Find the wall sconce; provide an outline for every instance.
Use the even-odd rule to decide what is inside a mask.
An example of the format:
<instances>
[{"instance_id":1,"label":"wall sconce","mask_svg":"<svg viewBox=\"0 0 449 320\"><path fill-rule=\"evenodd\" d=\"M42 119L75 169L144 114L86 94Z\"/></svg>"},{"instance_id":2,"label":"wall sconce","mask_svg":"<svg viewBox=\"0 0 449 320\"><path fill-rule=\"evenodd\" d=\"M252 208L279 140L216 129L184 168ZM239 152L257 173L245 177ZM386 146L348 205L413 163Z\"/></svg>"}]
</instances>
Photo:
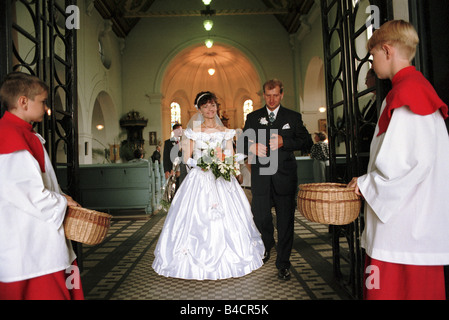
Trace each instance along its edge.
<instances>
[{"instance_id":1,"label":"wall sconce","mask_svg":"<svg viewBox=\"0 0 449 320\"><path fill-rule=\"evenodd\" d=\"M101 131L102 130L104 129L104 125L99 124L99 125L96 126L97 130Z\"/></svg>"},{"instance_id":2,"label":"wall sconce","mask_svg":"<svg viewBox=\"0 0 449 320\"><path fill-rule=\"evenodd\" d=\"M203 23L203 25L206 31L210 31L212 29L213 25L213 21L211 20L205 20Z\"/></svg>"},{"instance_id":3,"label":"wall sconce","mask_svg":"<svg viewBox=\"0 0 449 320\"><path fill-rule=\"evenodd\" d=\"M211 76L215 74L215 69L213 68L212 68L208 69L209 76L210 74Z\"/></svg>"},{"instance_id":4,"label":"wall sconce","mask_svg":"<svg viewBox=\"0 0 449 320\"><path fill-rule=\"evenodd\" d=\"M211 48L213 45L213 40L211 39L206 39L205 42L205 44L207 48Z\"/></svg>"},{"instance_id":5,"label":"wall sconce","mask_svg":"<svg viewBox=\"0 0 449 320\"><path fill-rule=\"evenodd\" d=\"M203 4L207 6L208 4L209 6L212 0L202 0L203 3L205 3Z\"/></svg>"},{"instance_id":6,"label":"wall sconce","mask_svg":"<svg viewBox=\"0 0 449 320\"><path fill-rule=\"evenodd\" d=\"M325 113L326 111L326 107L322 106L324 107L320 107L319 110L320 113Z\"/></svg>"}]
</instances>

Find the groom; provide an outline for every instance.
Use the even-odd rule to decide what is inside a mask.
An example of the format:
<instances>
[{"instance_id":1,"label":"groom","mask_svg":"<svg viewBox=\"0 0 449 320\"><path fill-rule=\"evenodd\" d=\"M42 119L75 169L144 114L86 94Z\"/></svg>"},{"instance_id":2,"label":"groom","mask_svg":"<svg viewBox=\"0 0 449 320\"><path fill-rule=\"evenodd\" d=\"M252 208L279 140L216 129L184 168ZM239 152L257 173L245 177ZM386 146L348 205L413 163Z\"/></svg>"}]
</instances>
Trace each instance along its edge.
<instances>
[{"instance_id":1,"label":"groom","mask_svg":"<svg viewBox=\"0 0 449 320\"><path fill-rule=\"evenodd\" d=\"M295 199L297 188L297 166L294 151L301 150L309 150L313 144L310 134L304 126L300 114L280 105L283 98L283 86L281 81L274 79L266 82L263 86L263 93L266 106L248 114L243 133L245 151L251 164L251 189L253 197L251 206L256 226L261 234L265 247L264 264L270 257L270 251L275 244L273 220L270 208L275 207L278 236L276 249L277 253L276 267L278 268L278 278L286 280L290 279L290 257L293 241L294 227Z\"/></svg>"}]
</instances>

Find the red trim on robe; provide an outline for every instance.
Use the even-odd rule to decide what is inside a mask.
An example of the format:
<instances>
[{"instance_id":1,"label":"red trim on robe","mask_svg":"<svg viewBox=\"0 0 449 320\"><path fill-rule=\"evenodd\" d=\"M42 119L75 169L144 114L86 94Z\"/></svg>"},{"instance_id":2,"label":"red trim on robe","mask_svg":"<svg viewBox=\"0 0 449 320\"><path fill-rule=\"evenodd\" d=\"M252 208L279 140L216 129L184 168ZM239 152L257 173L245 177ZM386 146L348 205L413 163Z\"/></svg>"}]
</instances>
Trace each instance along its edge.
<instances>
[{"instance_id":1,"label":"red trim on robe","mask_svg":"<svg viewBox=\"0 0 449 320\"><path fill-rule=\"evenodd\" d=\"M363 286L365 300L445 300L446 296L445 285L444 266L422 266L398 264L381 261L373 259L366 255L365 262L365 270Z\"/></svg>"},{"instance_id":2,"label":"red trim on robe","mask_svg":"<svg viewBox=\"0 0 449 320\"><path fill-rule=\"evenodd\" d=\"M42 143L36 135L31 124L23 120L7 111L6 111L4 115L0 120L0 154L7 154L22 150L28 150L38 162L42 172L45 172L45 156Z\"/></svg>"},{"instance_id":3,"label":"red trim on robe","mask_svg":"<svg viewBox=\"0 0 449 320\"><path fill-rule=\"evenodd\" d=\"M379 131L378 136L386 132L393 113L394 109L399 108L407 105L413 113L424 116L432 114L439 109L444 119L448 118L448 106L440 99L435 90L428 80L423 76L421 72L417 71L415 67L411 66L399 71L392 79L392 89L388 94L386 98L386 106L378 121Z\"/></svg>"},{"instance_id":4,"label":"red trim on robe","mask_svg":"<svg viewBox=\"0 0 449 320\"><path fill-rule=\"evenodd\" d=\"M8 283L0 282L0 300L84 300L84 294L82 288L80 276L80 272L66 273L66 270L62 270L57 272L29 279L15 282ZM70 276L69 284L75 288L72 289L68 289L66 282ZM76 259L72 265L78 270ZM74 277L76 281L71 281Z\"/></svg>"}]
</instances>

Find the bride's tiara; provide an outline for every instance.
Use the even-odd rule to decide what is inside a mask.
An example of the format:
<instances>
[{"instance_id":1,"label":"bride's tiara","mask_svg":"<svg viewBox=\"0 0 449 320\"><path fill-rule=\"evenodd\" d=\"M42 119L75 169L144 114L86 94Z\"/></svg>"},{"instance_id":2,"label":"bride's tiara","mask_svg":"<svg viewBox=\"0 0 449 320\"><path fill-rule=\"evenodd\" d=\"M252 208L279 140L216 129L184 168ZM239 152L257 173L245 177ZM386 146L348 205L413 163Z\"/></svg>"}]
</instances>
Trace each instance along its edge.
<instances>
[{"instance_id":1,"label":"bride's tiara","mask_svg":"<svg viewBox=\"0 0 449 320\"><path fill-rule=\"evenodd\" d=\"M199 97L198 98L196 101L195 106L195 108L199 110L198 103L202 97L209 95L211 95L211 93L209 92L207 92L203 94Z\"/></svg>"}]
</instances>

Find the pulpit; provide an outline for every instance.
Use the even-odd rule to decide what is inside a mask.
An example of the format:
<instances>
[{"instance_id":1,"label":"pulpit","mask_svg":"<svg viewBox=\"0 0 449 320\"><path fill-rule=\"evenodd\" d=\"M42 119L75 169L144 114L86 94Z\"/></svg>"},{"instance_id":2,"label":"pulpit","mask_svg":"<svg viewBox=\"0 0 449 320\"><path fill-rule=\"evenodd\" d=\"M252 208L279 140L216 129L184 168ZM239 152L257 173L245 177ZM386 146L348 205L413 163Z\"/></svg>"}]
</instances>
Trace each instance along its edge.
<instances>
[{"instance_id":1,"label":"pulpit","mask_svg":"<svg viewBox=\"0 0 449 320\"><path fill-rule=\"evenodd\" d=\"M130 111L124 116L120 119L120 126L127 130L127 140L123 140L121 143L120 152L120 157L128 161L134 158L134 152L137 148L143 150L145 141L143 137L143 130L147 125L148 120L141 117L139 112L135 111Z\"/></svg>"}]
</instances>

